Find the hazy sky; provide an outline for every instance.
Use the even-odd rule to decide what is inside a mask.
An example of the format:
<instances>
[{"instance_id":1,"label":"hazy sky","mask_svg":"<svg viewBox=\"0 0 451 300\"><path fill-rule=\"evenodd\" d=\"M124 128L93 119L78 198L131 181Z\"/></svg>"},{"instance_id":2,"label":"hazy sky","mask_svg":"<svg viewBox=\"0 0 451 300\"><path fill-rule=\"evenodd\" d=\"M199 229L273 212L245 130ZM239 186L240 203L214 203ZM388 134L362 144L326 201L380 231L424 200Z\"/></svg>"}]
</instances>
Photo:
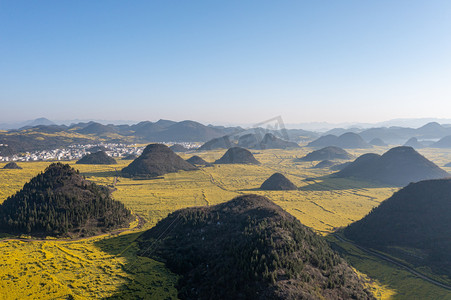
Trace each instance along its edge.
<instances>
[{"instance_id":1,"label":"hazy sky","mask_svg":"<svg viewBox=\"0 0 451 300\"><path fill-rule=\"evenodd\" d=\"M76 119L156 120L161 118L177 120L191 119L207 123L254 123L279 115L288 123L318 121L341 122L371 122L397 118L432 117L451 118L451 1L380 1L261 1L214 1L32 1L0 0L0 123L44 117L55 120Z\"/></svg>"}]
</instances>

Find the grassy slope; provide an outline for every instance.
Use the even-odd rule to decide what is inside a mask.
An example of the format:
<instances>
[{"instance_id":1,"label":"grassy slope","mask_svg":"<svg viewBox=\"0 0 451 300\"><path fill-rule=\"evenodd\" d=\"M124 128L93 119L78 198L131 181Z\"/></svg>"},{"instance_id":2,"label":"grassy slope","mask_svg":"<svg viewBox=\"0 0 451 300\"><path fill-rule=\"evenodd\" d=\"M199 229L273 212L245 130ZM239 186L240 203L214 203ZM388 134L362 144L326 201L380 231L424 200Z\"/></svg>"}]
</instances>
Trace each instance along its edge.
<instances>
[{"instance_id":1,"label":"grassy slope","mask_svg":"<svg viewBox=\"0 0 451 300\"><path fill-rule=\"evenodd\" d=\"M170 212L183 207L222 203L237 195L251 192L267 196L307 225L324 234L361 218L372 208L392 194L395 189L343 179L318 180L306 182L305 178L327 175L327 170L310 168L315 162L292 164L292 158L303 156L308 152L304 149L286 151L274 150L254 151L257 159L262 162L261 166L224 165L203 168L203 170L166 175L164 179L142 180L119 179L113 197L121 201L148 221L145 228L149 228ZM117 236L106 236L79 241L5 241L0 243L0 294L8 293L10 299L43 298L61 297L70 294L77 298L128 297L152 293L156 299L176 296L174 285L177 277L166 270L162 264L145 258L135 258L136 246L133 242L138 233L130 231ZM372 257L368 257L351 248L347 253L352 265L375 280L369 283L380 299L387 299L391 296L402 299L412 298L420 290L423 294L445 299L449 292L417 279L409 274ZM20 163L24 170L0 170L0 202L20 188L31 178L44 169L49 163L44 162ZM115 172L131 162L118 160L118 165L105 166L73 165L89 179L101 184L112 184ZM256 190L266 178L276 171L282 172L302 189L285 192ZM428 150L422 153L440 165L451 161L451 151ZM222 156L222 150L199 153L201 157L210 162ZM375 152L383 153L387 148L376 148ZM353 152L356 156L362 154L362 150ZM189 158L192 154L183 154L184 158Z\"/></svg>"},{"instance_id":2,"label":"grassy slope","mask_svg":"<svg viewBox=\"0 0 451 300\"><path fill-rule=\"evenodd\" d=\"M328 236L327 238L331 244L339 246L340 252L350 264L360 272L369 275L371 279L368 278L367 282L370 288L378 298L383 299L451 299L451 292L442 288L437 287L422 280L405 270L397 267L374 256L366 253L351 244L342 242L333 236ZM380 283L387 283L380 287L372 285L373 282Z\"/></svg>"}]
</instances>

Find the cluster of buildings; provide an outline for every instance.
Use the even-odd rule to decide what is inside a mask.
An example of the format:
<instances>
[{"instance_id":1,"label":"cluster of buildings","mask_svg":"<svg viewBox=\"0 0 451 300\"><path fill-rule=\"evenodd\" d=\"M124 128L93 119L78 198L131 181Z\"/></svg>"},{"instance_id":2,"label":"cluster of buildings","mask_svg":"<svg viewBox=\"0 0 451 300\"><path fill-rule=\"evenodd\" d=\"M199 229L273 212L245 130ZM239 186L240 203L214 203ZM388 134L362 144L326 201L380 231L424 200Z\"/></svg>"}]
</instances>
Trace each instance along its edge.
<instances>
[{"instance_id":1,"label":"cluster of buildings","mask_svg":"<svg viewBox=\"0 0 451 300\"><path fill-rule=\"evenodd\" d=\"M199 148L203 143L197 142L169 142L165 143L162 143L168 146L171 146L177 144L181 145L185 148L190 150L194 150Z\"/></svg>"},{"instance_id":2,"label":"cluster of buildings","mask_svg":"<svg viewBox=\"0 0 451 300\"><path fill-rule=\"evenodd\" d=\"M29 152L7 157L0 156L0 161L20 161L24 162L29 161L62 161L77 160L87 154L103 150L110 156L119 158L131 154L140 155L144 147L135 145L117 144L86 144L84 145L72 145L67 148Z\"/></svg>"},{"instance_id":3,"label":"cluster of buildings","mask_svg":"<svg viewBox=\"0 0 451 300\"><path fill-rule=\"evenodd\" d=\"M145 146L138 146L135 144L130 145L124 144L103 143L101 144L72 145L67 148L29 152L11 156L8 157L0 156L0 162L17 161L21 162L34 161L66 161L77 160L83 157L84 155L102 150L112 157L119 158L132 154L139 156L142 152ZM194 149L199 147L199 143L182 142L180 143L168 142L170 143L163 143L169 146L176 144L180 144L189 149Z\"/></svg>"}]
</instances>

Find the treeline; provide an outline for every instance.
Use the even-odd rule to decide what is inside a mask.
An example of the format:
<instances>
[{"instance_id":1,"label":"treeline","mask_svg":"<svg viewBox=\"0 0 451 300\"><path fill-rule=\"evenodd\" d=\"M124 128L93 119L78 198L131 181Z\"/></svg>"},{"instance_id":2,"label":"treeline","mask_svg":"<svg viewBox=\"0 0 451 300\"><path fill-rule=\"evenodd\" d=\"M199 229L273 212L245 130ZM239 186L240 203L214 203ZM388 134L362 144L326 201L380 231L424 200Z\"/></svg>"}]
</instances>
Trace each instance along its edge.
<instances>
[{"instance_id":1,"label":"treeline","mask_svg":"<svg viewBox=\"0 0 451 300\"><path fill-rule=\"evenodd\" d=\"M24 185L23 189L7 199L0 207L0 230L9 233L18 233L56 235L61 235L82 230L84 234L88 234L99 229L111 229L125 224L131 219L131 213L122 203L111 199L107 189L87 181L75 170L68 165L57 163L49 166L44 173L39 174Z\"/></svg>"}]
</instances>

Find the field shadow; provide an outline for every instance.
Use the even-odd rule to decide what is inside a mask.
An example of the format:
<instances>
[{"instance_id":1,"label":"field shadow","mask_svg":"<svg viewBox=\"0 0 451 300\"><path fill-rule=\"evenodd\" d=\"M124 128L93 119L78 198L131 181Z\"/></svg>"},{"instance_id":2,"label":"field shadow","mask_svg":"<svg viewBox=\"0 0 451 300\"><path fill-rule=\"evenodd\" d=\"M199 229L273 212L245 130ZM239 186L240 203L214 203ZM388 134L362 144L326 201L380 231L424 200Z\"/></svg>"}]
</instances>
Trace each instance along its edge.
<instances>
[{"instance_id":1,"label":"field shadow","mask_svg":"<svg viewBox=\"0 0 451 300\"><path fill-rule=\"evenodd\" d=\"M340 229L334 233L330 233L325 237L332 249L336 252L353 267L360 272L369 276L367 283L372 284L376 281L378 285L383 287L383 289L390 290L390 292L386 291L384 293L391 293L390 298L393 298L401 294L405 294L404 287L401 285L391 282L387 282L387 276L386 271L382 272L374 271L374 268L365 261L378 261L378 258L363 252L351 244L346 244L337 238L336 234L342 236L342 230ZM377 294L378 298L382 298L381 291L373 291L373 293ZM387 265L388 263L380 260L381 264ZM397 271L395 267L393 267L393 272L396 273Z\"/></svg>"},{"instance_id":2,"label":"field shadow","mask_svg":"<svg viewBox=\"0 0 451 300\"><path fill-rule=\"evenodd\" d=\"M414 299L448 299L450 295L449 289L438 285L441 284L449 285L449 281L445 280L443 276L433 272L428 268L414 270L415 264L403 262L403 258L381 249L377 250L362 247L355 242L344 237L342 228L333 233L329 233L326 238L330 246L343 258L358 271L368 276L367 281L370 284L375 282L384 289L386 294L388 289L391 298ZM424 278L412 273L417 271L439 283L435 284ZM379 294L377 298L387 298L387 294L383 297Z\"/></svg>"},{"instance_id":3,"label":"field shadow","mask_svg":"<svg viewBox=\"0 0 451 300\"><path fill-rule=\"evenodd\" d=\"M143 232L142 231L105 238L95 242L94 245L103 251L113 256L119 260L126 260L121 269L128 275L123 277L124 283L118 287L114 294L102 299L177 299L177 291L175 287L177 276L169 271L164 264L146 257L137 256L139 252L138 239Z\"/></svg>"},{"instance_id":4,"label":"field shadow","mask_svg":"<svg viewBox=\"0 0 451 300\"><path fill-rule=\"evenodd\" d=\"M125 254L128 250L136 240L143 232L135 232L127 234L119 235L114 235L111 237L107 237L103 239L94 242L94 245L99 248L103 251L115 256L122 256L120 255Z\"/></svg>"},{"instance_id":5,"label":"field shadow","mask_svg":"<svg viewBox=\"0 0 451 300\"><path fill-rule=\"evenodd\" d=\"M137 181L148 180L160 180L164 179L164 176L152 176L154 177L146 176L135 176L131 177L125 176L122 174L120 170L116 171L112 171L94 172L81 172L81 175L85 176L86 178L93 177L104 177L102 178L108 177L112 177L125 178Z\"/></svg>"},{"instance_id":6,"label":"field shadow","mask_svg":"<svg viewBox=\"0 0 451 300\"><path fill-rule=\"evenodd\" d=\"M251 189L240 189L236 191L239 192L248 192L261 191L265 191L259 188L253 188Z\"/></svg>"},{"instance_id":7,"label":"field shadow","mask_svg":"<svg viewBox=\"0 0 451 300\"><path fill-rule=\"evenodd\" d=\"M116 171L106 171L102 172L80 172L81 174L82 175L88 178L89 177L111 177L120 176L120 172L118 170L117 174Z\"/></svg>"},{"instance_id":8,"label":"field shadow","mask_svg":"<svg viewBox=\"0 0 451 300\"><path fill-rule=\"evenodd\" d=\"M303 181L308 184L299 188L300 191L320 191L343 190L353 189L372 188L381 188L394 187L396 186L374 182L364 181L353 179L332 177L328 176L324 176L322 177L312 178L308 178Z\"/></svg>"}]
</instances>

